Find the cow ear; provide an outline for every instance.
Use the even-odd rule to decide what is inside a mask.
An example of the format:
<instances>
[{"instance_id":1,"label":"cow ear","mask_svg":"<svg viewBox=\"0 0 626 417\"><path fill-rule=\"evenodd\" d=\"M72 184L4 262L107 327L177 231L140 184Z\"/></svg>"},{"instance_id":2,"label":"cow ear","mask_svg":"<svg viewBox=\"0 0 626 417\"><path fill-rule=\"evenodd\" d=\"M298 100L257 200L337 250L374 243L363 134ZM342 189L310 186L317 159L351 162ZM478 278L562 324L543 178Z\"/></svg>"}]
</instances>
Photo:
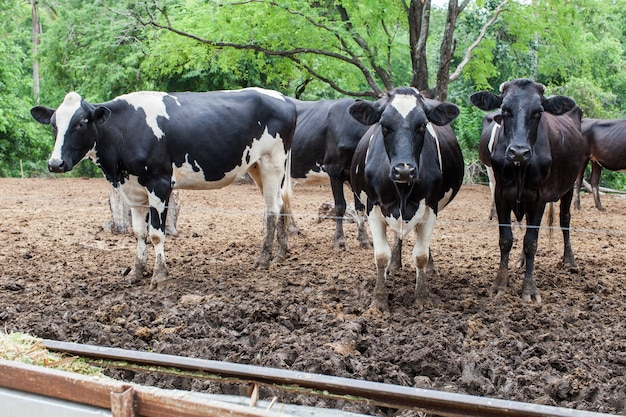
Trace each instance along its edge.
<instances>
[{"instance_id":1,"label":"cow ear","mask_svg":"<svg viewBox=\"0 0 626 417\"><path fill-rule=\"evenodd\" d=\"M441 126L448 124L454 120L460 113L459 108L455 105L451 103L444 102L435 107L428 112L427 116L428 120L436 125Z\"/></svg>"},{"instance_id":2,"label":"cow ear","mask_svg":"<svg viewBox=\"0 0 626 417\"><path fill-rule=\"evenodd\" d=\"M576 105L575 101L569 97L565 96L554 96L544 100L542 103L544 110L552 114L556 115L560 115L568 112L573 109Z\"/></svg>"},{"instance_id":3,"label":"cow ear","mask_svg":"<svg viewBox=\"0 0 626 417\"><path fill-rule=\"evenodd\" d=\"M382 114L380 110L371 103L367 101L358 100L349 107L349 112L352 117L361 123L365 125L371 125L379 121Z\"/></svg>"},{"instance_id":4,"label":"cow ear","mask_svg":"<svg viewBox=\"0 0 626 417\"><path fill-rule=\"evenodd\" d=\"M99 126L104 124L108 119L111 114L111 110L109 108L102 106L100 106L95 108L92 114L93 114L93 121Z\"/></svg>"},{"instance_id":5,"label":"cow ear","mask_svg":"<svg viewBox=\"0 0 626 417\"><path fill-rule=\"evenodd\" d=\"M470 102L475 106L485 111L489 111L494 110L501 107L502 101L501 97L494 94L490 92L485 91L481 91L472 94L469 98Z\"/></svg>"},{"instance_id":6,"label":"cow ear","mask_svg":"<svg viewBox=\"0 0 626 417\"><path fill-rule=\"evenodd\" d=\"M56 110L54 109L42 106L38 106L31 108L30 112L33 118L40 123L45 124L50 124L52 116Z\"/></svg>"}]
</instances>

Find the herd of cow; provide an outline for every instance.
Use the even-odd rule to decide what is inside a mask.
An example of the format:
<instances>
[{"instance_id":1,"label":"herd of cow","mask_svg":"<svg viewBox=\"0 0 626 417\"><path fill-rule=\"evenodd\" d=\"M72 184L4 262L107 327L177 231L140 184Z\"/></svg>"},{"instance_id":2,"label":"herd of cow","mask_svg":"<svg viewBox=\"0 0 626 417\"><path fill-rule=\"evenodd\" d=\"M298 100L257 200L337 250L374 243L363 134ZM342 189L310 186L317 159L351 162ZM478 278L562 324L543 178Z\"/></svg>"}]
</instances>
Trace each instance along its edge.
<instances>
[{"instance_id":1,"label":"herd of cow","mask_svg":"<svg viewBox=\"0 0 626 417\"><path fill-rule=\"evenodd\" d=\"M168 276L164 247L167 202L173 189L212 189L224 187L247 172L261 190L265 203L265 238L257 263L263 269L272 261L275 236L279 246L274 258L280 262L287 257L291 191L291 178L302 178L312 172L326 172L330 177L337 221L334 244L337 249L346 248L342 220L347 206L342 186L347 181L354 192L357 212L367 218L372 238L377 276L372 305L387 310L386 275L401 265L401 241L412 231L416 236L412 257L416 270L415 296L418 304L429 301L429 276L434 270L429 245L438 212L454 198L463 183L464 157L450 124L460 113L455 104L424 98L416 89L405 87L392 90L375 102L347 99L307 102L290 98L274 91L256 88L231 91L192 93L135 92L100 104L90 104L72 91L56 109L36 105L30 112L38 122L53 126L56 144L48 163L51 172L67 172L86 156L95 162L131 207L133 230L137 238L137 251L131 278L142 279L146 272L148 238L154 246L155 258L151 287L166 285ZM600 167L616 170L624 168L624 146L605 148L604 143L621 140L626 128L626 120L585 120L581 122L581 111L572 99L564 96L545 97L545 86L527 79L517 79L502 84L499 95L484 91L471 94L470 102L482 110L495 112L485 115L479 153L494 182L492 190L499 226L500 264L493 291L497 296L508 287L508 263L512 243L511 212L519 222L525 215L527 227L523 245L524 274L522 299L541 301L533 276L539 228L547 203L560 200L560 224L564 239L563 265L572 267L575 263L569 235L570 209L575 187L579 186L588 160L593 162L592 184L597 206L601 208L597 192ZM362 221L357 235L362 246L371 245ZM396 237L393 249L389 245L386 229L391 229Z\"/></svg>"}]
</instances>

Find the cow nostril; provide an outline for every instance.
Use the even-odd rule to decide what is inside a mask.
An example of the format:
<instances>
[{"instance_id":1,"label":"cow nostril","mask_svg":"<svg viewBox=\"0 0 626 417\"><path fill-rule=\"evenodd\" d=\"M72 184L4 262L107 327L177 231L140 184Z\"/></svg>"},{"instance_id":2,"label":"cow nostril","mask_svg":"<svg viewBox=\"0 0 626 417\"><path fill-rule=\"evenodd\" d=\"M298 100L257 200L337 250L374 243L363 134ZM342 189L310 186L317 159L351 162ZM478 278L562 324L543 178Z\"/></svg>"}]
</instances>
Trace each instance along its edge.
<instances>
[{"instance_id":1,"label":"cow nostril","mask_svg":"<svg viewBox=\"0 0 626 417\"><path fill-rule=\"evenodd\" d=\"M512 145L508 147L506 153L506 157L511 161L518 165L521 163L525 163L530 160L531 152L530 148L526 146Z\"/></svg>"},{"instance_id":2,"label":"cow nostril","mask_svg":"<svg viewBox=\"0 0 626 417\"><path fill-rule=\"evenodd\" d=\"M64 160L59 159L49 160L48 167L49 171L52 172L59 173L66 172L66 164Z\"/></svg>"},{"instance_id":3,"label":"cow nostril","mask_svg":"<svg viewBox=\"0 0 626 417\"><path fill-rule=\"evenodd\" d=\"M404 163L400 163L395 165L392 170L392 179L397 182L412 182L416 180L417 176L417 171L416 167L409 164Z\"/></svg>"}]
</instances>

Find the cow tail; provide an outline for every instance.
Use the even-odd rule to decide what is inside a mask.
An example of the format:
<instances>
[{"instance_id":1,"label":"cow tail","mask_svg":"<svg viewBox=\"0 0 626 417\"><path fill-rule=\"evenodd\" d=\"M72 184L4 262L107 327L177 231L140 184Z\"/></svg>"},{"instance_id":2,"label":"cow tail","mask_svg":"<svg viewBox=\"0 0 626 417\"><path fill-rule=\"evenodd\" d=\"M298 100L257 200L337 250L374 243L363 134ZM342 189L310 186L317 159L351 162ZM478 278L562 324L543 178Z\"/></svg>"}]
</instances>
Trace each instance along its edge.
<instances>
[{"instance_id":1,"label":"cow tail","mask_svg":"<svg viewBox=\"0 0 626 417\"><path fill-rule=\"evenodd\" d=\"M281 211L281 215L285 216L284 222L285 230L289 230L292 223L292 216L293 216L291 204L292 193L291 170L292 157L291 148L287 152L287 156L285 164L285 171L284 180L281 189L283 203Z\"/></svg>"},{"instance_id":2,"label":"cow tail","mask_svg":"<svg viewBox=\"0 0 626 417\"><path fill-rule=\"evenodd\" d=\"M550 242L552 241L553 233L553 228L555 220L555 213L554 202L549 202L548 205L547 221L548 229L548 238Z\"/></svg>"}]
</instances>

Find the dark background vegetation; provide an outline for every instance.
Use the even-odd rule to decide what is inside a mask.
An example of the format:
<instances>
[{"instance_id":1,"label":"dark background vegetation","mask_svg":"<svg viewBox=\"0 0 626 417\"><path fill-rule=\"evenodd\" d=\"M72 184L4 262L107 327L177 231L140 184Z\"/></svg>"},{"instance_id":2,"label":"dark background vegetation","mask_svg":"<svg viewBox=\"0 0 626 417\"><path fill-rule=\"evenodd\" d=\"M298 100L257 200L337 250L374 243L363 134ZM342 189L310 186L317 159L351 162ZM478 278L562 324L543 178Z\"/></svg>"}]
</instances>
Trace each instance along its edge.
<instances>
[{"instance_id":1,"label":"dark background vegetation","mask_svg":"<svg viewBox=\"0 0 626 417\"><path fill-rule=\"evenodd\" d=\"M529 77L548 86L548 93L571 95L583 109L585 117L610 118L626 117L626 22L623 18L626 0L581 0L566 2L558 0L453 0L447 1L391 0L170 0L160 1L96 0L89 2L74 0L0 0L0 177L43 176L53 140L50 130L31 119L28 109L37 103L56 108L68 91L77 91L90 102L103 102L121 94L136 90L201 91L258 86L275 89L293 97L308 100L349 96L370 99L395 86L413 85L434 98L450 100L461 107L461 116L453 123L469 166L467 181L482 181L481 170L476 158L482 112L470 106L467 98L472 92L484 89L496 91L502 82L516 77ZM604 171L603 185L624 190L626 182L624 174ZM88 161L68 175L91 176L100 174Z\"/></svg>"}]
</instances>

